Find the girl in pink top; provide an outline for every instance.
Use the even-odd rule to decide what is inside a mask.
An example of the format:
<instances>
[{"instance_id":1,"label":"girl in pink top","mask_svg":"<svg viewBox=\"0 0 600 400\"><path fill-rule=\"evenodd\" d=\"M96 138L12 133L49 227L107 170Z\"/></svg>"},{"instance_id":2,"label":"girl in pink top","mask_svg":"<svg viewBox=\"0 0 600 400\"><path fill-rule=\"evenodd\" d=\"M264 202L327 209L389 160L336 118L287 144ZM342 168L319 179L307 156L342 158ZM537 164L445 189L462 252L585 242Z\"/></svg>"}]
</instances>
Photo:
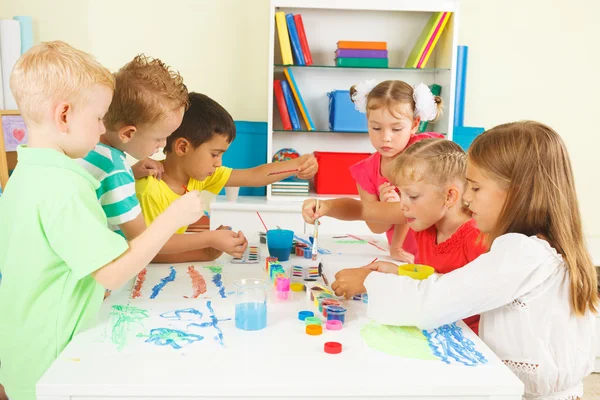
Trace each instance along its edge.
<instances>
[{"instance_id":1,"label":"girl in pink top","mask_svg":"<svg viewBox=\"0 0 600 400\"><path fill-rule=\"evenodd\" d=\"M375 81L366 81L351 88L351 97L357 109L367 114L369 138L376 152L366 159L350 167L351 174L356 181L359 195L363 202L381 201L386 202L399 202L400 198L396 187L390 184L386 173L388 166L393 159L413 143L426 138L442 138L443 135L431 132L416 134L420 121L434 121L441 115L442 98L433 95L428 87L422 83L412 86L403 81L389 80L377 84ZM414 234L409 232L407 223L395 225L368 222L367 224L373 233L386 233L390 247L391 256L397 260L412 263L417 255L418 249Z\"/></svg>"}]
</instances>

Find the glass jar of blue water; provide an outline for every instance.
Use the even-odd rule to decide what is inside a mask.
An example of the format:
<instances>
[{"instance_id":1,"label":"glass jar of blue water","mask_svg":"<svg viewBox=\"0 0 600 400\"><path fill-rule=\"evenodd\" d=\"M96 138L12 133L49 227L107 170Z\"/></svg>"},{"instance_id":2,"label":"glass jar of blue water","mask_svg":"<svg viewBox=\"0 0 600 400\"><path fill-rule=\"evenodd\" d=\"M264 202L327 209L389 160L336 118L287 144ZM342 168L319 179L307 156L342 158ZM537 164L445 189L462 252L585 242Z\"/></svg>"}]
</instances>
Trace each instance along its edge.
<instances>
[{"instance_id":1,"label":"glass jar of blue water","mask_svg":"<svg viewBox=\"0 0 600 400\"><path fill-rule=\"evenodd\" d=\"M252 279L243 279L235 282L236 292L235 325L239 329L251 331L260 330L266 327L267 323L267 292L268 284L266 280Z\"/></svg>"},{"instance_id":2,"label":"glass jar of blue water","mask_svg":"<svg viewBox=\"0 0 600 400\"><path fill-rule=\"evenodd\" d=\"M273 229L267 231L267 245L269 253L271 257L277 257L279 261L285 261L289 260L291 250L293 241L294 235L293 231L289 230L281 229Z\"/></svg>"}]
</instances>

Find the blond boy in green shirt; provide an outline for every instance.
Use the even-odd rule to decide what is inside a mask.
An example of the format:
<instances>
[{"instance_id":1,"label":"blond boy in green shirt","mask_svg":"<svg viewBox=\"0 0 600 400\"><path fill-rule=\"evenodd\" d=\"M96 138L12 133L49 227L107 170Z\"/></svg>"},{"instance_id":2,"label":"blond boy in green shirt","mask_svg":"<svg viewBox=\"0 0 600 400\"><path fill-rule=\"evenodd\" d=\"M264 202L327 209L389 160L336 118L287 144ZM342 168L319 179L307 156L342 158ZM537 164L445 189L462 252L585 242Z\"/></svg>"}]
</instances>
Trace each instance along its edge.
<instances>
[{"instance_id":1,"label":"blond boy in green shirt","mask_svg":"<svg viewBox=\"0 0 600 400\"><path fill-rule=\"evenodd\" d=\"M191 192L172 205L146 230L128 244L124 238L108 229L106 217L96 197L99 182L73 160L85 156L98 142L105 130L103 118L111 102L114 89L114 79L111 73L90 56L62 42L50 42L34 46L19 59L11 74L10 86L28 129L29 144L18 149L19 162L0 200L0 267L3 277L0 290L0 382L11 400L35 399L35 384L73 337L91 321L100 307L105 289L116 289L133 277L148 264L178 227L196 221L202 214L203 208L198 191Z\"/></svg>"}]
</instances>

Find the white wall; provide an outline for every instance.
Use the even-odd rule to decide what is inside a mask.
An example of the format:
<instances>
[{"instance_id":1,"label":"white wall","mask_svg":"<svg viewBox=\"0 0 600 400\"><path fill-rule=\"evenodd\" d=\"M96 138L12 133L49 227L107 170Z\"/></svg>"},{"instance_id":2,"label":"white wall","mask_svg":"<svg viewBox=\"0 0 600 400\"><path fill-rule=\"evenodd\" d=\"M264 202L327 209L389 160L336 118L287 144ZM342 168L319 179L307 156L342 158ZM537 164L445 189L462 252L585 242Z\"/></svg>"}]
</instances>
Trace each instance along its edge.
<instances>
[{"instance_id":1,"label":"white wall","mask_svg":"<svg viewBox=\"0 0 600 400\"><path fill-rule=\"evenodd\" d=\"M469 46L469 70L465 121L468 125L490 127L499 123L522 119L534 119L549 124L562 135L568 146L574 167L586 234L600 237L600 207L596 206L600 176L595 162L600 146L600 138L594 125L599 106L600 81L596 72L600 65L595 16L600 14L600 2L589 0L551 3L543 0L463 0L459 24L460 42ZM10 18L14 15L33 15L36 42L61 39L94 54L109 68L116 69L140 52L163 59L182 73L190 89L207 93L231 112L235 119L267 121L268 0L172 0L167 2L155 0L65 0L54 2L39 0L7 0L0 3L0 18Z\"/></svg>"}]
</instances>

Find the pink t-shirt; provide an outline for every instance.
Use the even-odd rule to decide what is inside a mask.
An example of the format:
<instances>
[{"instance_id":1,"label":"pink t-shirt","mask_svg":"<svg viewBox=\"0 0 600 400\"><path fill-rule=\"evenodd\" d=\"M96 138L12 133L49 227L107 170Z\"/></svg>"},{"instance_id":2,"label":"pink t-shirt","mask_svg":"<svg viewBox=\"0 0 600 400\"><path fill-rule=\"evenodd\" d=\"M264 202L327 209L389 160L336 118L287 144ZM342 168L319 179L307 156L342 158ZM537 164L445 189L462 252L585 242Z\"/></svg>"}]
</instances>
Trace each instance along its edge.
<instances>
[{"instance_id":1,"label":"pink t-shirt","mask_svg":"<svg viewBox=\"0 0 600 400\"><path fill-rule=\"evenodd\" d=\"M379 196L378 189L380 185L389 181L381 175L381 153L375 152L374 154L350 167L350 173L360 187L366 192L373 195ZM418 255L418 247L413 231L409 230L403 243L403 249L415 255L415 261ZM412 135L407 144L406 148L420 140L431 138L445 138L441 134L429 132ZM388 243L391 243L394 230L393 226L385 233L388 239Z\"/></svg>"}]
</instances>

